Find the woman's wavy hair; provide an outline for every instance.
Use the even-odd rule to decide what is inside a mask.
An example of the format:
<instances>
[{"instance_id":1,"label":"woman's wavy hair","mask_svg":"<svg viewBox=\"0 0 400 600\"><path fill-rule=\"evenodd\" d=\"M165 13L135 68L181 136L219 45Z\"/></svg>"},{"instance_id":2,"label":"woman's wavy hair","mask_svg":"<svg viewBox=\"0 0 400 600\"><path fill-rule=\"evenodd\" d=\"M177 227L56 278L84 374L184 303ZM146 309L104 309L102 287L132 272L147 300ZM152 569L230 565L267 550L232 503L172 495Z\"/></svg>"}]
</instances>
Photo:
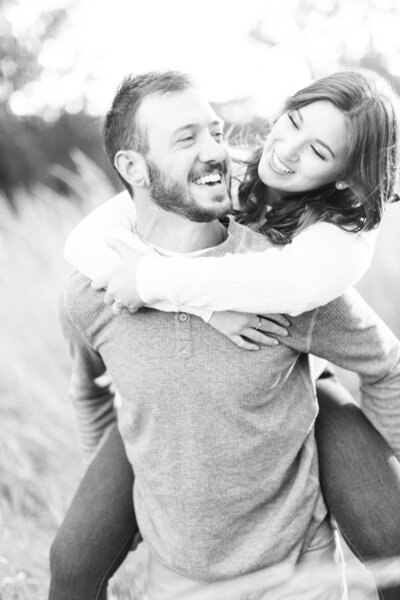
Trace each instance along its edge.
<instances>
[{"instance_id":1,"label":"woman's wavy hair","mask_svg":"<svg viewBox=\"0 0 400 600\"><path fill-rule=\"evenodd\" d=\"M344 170L337 179L345 181L350 187L337 191L334 182L308 192L294 193L272 206L268 206L268 189L258 176L258 166L262 152L262 147L257 148L246 163L246 172L238 190L241 210L238 220L246 225L255 226L276 245L288 244L297 233L311 224L320 221L332 223L346 230L355 232L372 230L381 222L385 203L400 199L395 190L398 176L400 156L400 99L383 77L369 70L358 69L335 73L318 80L296 93L286 101L282 113L299 109L316 101L327 100L343 112L346 118L349 144L346 153Z\"/></svg>"}]
</instances>

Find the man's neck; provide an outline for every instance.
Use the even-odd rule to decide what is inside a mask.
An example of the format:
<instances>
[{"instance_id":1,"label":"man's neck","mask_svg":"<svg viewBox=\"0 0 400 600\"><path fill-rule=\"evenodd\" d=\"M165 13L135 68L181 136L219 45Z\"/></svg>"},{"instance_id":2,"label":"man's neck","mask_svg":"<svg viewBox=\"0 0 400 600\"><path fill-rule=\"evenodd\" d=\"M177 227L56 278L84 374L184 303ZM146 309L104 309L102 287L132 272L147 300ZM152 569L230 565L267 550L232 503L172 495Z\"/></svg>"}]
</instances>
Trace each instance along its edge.
<instances>
[{"instance_id":1,"label":"man's neck","mask_svg":"<svg viewBox=\"0 0 400 600\"><path fill-rule=\"evenodd\" d=\"M218 220L202 223L191 221L174 213L166 211L158 207L142 204L140 201L135 203L137 214L136 231L139 236L148 243L171 252L184 253L188 253L207 249L218 245L225 241L227 234L227 230Z\"/></svg>"}]
</instances>

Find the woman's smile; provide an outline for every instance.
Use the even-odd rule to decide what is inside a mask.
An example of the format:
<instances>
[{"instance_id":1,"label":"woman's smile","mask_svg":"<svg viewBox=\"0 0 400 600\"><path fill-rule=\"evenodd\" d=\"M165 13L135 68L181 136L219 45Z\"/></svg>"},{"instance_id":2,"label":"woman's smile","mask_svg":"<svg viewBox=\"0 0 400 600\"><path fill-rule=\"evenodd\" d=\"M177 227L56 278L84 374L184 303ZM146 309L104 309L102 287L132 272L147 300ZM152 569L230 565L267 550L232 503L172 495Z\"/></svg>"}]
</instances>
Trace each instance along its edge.
<instances>
[{"instance_id":1,"label":"woman's smile","mask_svg":"<svg viewBox=\"0 0 400 600\"><path fill-rule=\"evenodd\" d=\"M272 169L273 170L277 173L283 175L289 175L294 173L294 170L293 170L286 165L280 158L275 148L274 148L271 153L270 161L270 165Z\"/></svg>"}]
</instances>

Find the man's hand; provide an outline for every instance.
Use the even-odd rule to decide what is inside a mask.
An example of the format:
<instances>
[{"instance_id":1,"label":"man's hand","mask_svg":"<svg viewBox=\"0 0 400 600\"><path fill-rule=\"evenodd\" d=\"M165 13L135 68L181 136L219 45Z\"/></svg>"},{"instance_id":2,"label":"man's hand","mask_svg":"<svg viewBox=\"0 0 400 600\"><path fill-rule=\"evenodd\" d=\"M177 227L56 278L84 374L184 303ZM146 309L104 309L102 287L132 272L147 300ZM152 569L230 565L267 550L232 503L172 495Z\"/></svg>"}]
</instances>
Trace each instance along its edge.
<instances>
[{"instance_id":1,"label":"man's hand","mask_svg":"<svg viewBox=\"0 0 400 600\"><path fill-rule=\"evenodd\" d=\"M125 307L132 313L136 312L144 304L136 289L136 276L137 270L142 254L132 249L125 243L119 240L109 240L108 245L116 251L120 255L120 260L118 264L103 275L98 277L93 280L91 285L94 289L99 290L106 289L104 299L105 305L113 305L114 312L118 312L121 308Z\"/></svg>"}]
</instances>

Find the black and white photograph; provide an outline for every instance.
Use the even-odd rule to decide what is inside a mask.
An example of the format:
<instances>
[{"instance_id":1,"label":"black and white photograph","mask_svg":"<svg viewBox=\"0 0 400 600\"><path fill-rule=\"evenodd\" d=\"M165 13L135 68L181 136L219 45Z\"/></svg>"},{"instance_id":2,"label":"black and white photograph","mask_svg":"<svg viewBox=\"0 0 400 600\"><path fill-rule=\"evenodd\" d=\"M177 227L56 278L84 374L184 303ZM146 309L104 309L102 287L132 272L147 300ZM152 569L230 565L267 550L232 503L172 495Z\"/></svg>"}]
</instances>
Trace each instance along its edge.
<instances>
[{"instance_id":1,"label":"black and white photograph","mask_svg":"<svg viewBox=\"0 0 400 600\"><path fill-rule=\"evenodd\" d=\"M400 3L396 0L34 0L0 0L0 600L400 600Z\"/></svg>"}]
</instances>

